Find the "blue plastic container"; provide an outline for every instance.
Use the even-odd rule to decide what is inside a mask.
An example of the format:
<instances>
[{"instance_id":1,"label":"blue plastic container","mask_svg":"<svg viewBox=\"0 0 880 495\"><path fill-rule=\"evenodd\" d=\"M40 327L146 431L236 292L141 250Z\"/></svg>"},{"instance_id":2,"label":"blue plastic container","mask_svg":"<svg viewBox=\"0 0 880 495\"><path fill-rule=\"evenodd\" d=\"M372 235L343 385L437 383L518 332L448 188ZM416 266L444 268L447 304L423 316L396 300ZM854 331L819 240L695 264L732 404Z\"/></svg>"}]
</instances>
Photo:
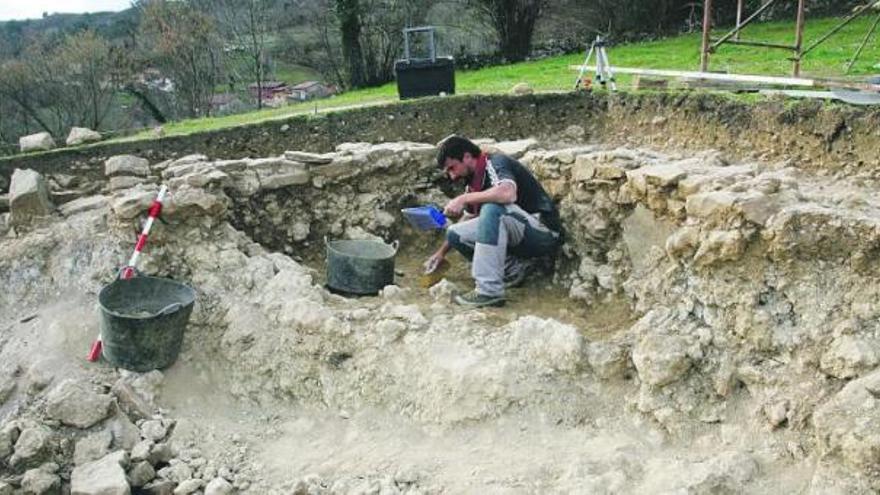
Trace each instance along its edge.
<instances>
[{"instance_id":1,"label":"blue plastic container","mask_svg":"<svg viewBox=\"0 0 880 495\"><path fill-rule=\"evenodd\" d=\"M447 221L445 215L437 208L433 206L422 206L418 207L408 208L401 210L405 217L414 228L420 230L433 230L445 228Z\"/></svg>"}]
</instances>

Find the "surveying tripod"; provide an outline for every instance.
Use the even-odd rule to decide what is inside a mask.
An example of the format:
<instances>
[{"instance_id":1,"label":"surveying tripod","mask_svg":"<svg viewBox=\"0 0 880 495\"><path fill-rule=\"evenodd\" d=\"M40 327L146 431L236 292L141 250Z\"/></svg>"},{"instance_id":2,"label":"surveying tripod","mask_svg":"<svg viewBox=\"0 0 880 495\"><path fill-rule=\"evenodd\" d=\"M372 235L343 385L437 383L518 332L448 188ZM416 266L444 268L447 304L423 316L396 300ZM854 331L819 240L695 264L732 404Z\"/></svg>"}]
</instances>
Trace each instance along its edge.
<instances>
[{"instance_id":1,"label":"surveying tripod","mask_svg":"<svg viewBox=\"0 0 880 495\"><path fill-rule=\"evenodd\" d=\"M595 77L596 81L600 83L604 89L609 82L612 92L617 90L615 80L608 57L606 49L606 40L601 36L597 35L595 39L592 43L584 62L581 67L579 74L574 84L574 90L579 89L585 80L585 73L587 72L589 63L594 54L596 55ZM586 84L585 88L590 88Z\"/></svg>"}]
</instances>

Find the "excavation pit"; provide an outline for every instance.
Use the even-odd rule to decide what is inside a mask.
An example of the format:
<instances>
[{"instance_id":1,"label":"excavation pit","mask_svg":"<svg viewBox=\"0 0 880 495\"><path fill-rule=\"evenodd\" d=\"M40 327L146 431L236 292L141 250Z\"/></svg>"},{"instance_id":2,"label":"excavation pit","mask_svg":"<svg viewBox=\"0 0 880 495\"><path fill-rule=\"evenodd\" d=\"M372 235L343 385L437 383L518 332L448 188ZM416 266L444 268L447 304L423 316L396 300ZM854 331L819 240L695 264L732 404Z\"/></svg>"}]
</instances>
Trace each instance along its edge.
<instances>
[{"instance_id":1,"label":"excavation pit","mask_svg":"<svg viewBox=\"0 0 880 495\"><path fill-rule=\"evenodd\" d=\"M781 163L737 159L712 150L676 153L596 144L521 142L483 143L513 154L531 169L557 201L568 236L557 258L510 293L507 307L464 311L449 302L451 292L473 287L466 260L454 253L445 279L429 290L418 286L423 261L442 241L441 233L413 232L400 216L401 207L444 202L452 191L437 178L433 145L413 143L349 144L319 158L300 152L259 159L228 160L188 157L153 166L153 174L172 188L165 224L157 225L141 267L144 272L177 279L199 289L179 361L163 373L128 373L82 359L99 323L94 298L130 247L131 234L156 191L149 183L120 191L0 241L2 332L0 338L0 469L15 476L53 461L65 476L75 468L75 452L105 434L135 462L119 469L130 476L138 463L148 462L160 480L204 486L221 478L244 493L711 493L827 492L832 485L865 494L876 484L871 469L872 429L880 422L873 407L877 363L875 263L880 227L876 180L866 176L818 176ZM375 296L344 298L325 290L324 238L400 240L392 283ZM30 452L7 440L20 435L45 442Z\"/></svg>"}]
</instances>

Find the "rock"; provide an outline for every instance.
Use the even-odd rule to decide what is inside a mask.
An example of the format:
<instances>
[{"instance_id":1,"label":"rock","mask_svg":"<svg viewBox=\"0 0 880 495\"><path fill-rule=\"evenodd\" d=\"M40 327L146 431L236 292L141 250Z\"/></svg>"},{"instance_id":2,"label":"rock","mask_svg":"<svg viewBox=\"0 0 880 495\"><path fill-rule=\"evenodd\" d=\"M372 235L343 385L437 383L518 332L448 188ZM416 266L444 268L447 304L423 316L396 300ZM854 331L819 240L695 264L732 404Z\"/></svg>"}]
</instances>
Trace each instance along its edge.
<instances>
[{"instance_id":1,"label":"rock","mask_svg":"<svg viewBox=\"0 0 880 495\"><path fill-rule=\"evenodd\" d=\"M14 490L13 486L6 482L2 481L0 481L0 495L14 495Z\"/></svg>"},{"instance_id":2,"label":"rock","mask_svg":"<svg viewBox=\"0 0 880 495\"><path fill-rule=\"evenodd\" d=\"M150 175L149 161L143 158L131 155L117 155L106 160L105 165L105 176L131 176L146 177Z\"/></svg>"},{"instance_id":3,"label":"rock","mask_svg":"<svg viewBox=\"0 0 880 495\"><path fill-rule=\"evenodd\" d=\"M115 176L110 178L109 183L109 189L111 192L131 188L143 183L148 180L147 178L130 176Z\"/></svg>"},{"instance_id":4,"label":"rock","mask_svg":"<svg viewBox=\"0 0 880 495\"><path fill-rule=\"evenodd\" d=\"M185 463L177 459L172 459L171 465L163 468L158 471L158 476L174 481L177 483L182 483L192 478L192 469Z\"/></svg>"},{"instance_id":5,"label":"rock","mask_svg":"<svg viewBox=\"0 0 880 495\"><path fill-rule=\"evenodd\" d=\"M47 413L49 417L56 419L67 425L83 428L87 428L97 423L107 417L112 400L111 396L104 394L98 394L85 385L72 379L67 379L52 390L47 397Z\"/></svg>"},{"instance_id":6,"label":"rock","mask_svg":"<svg viewBox=\"0 0 880 495\"><path fill-rule=\"evenodd\" d=\"M510 90L510 94L518 96L530 95L534 93L534 91L529 84L524 82L521 82L514 85Z\"/></svg>"},{"instance_id":7,"label":"rock","mask_svg":"<svg viewBox=\"0 0 880 495\"><path fill-rule=\"evenodd\" d=\"M48 453L50 440L52 436L51 431L47 428L40 426L29 427L22 430L15 444L14 453L10 461L10 465L26 467L39 465Z\"/></svg>"},{"instance_id":8,"label":"rock","mask_svg":"<svg viewBox=\"0 0 880 495\"><path fill-rule=\"evenodd\" d=\"M68 217L72 216L76 214L97 209L109 207L109 202L107 197L102 195L98 195L75 199L60 206L60 211L63 216Z\"/></svg>"},{"instance_id":9,"label":"rock","mask_svg":"<svg viewBox=\"0 0 880 495\"><path fill-rule=\"evenodd\" d=\"M71 474L71 495L129 495L131 491L125 475L125 468L128 464L128 455L123 451L118 451L108 455L101 459L74 468Z\"/></svg>"},{"instance_id":10,"label":"rock","mask_svg":"<svg viewBox=\"0 0 880 495\"><path fill-rule=\"evenodd\" d=\"M15 379L11 376L4 374L0 373L0 406L2 406L12 395L16 388L17 384Z\"/></svg>"},{"instance_id":11,"label":"rock","mask_svg":"<svg viewBox=\"0 0 880 495\"><path fill-rule=\"evenodd\" d=\"M72 127L66 141L67 146L75 146L86 143L100 141L102 138L101 134L91 129L78 127Z\"/></svg>"},{"instance_id":12,"label":"rock","mask_svg":"<svg viewBox=\"0 0 880 495\"><path fill-rule=\"evenodd\" d=\"M641 380L645 383L655 387L662 387L681 379L691 367L692 362L687 353L688 342L681 336L657 334L648 334L633 349L632 358Z\"/></svg>"},{"instance_id":13,"label":"rock","mask_svg":"<svg viewBox=\"0 0 880 495\"><path fill-rule=\"evenodd\" d=\"M52 136L47 132L39 133L20 137L19 142L21 152L24 153L35 151L46 151L54 149L57 146Z\"/></svg>"},{"instance_id":14,"label":"rock","mask_svg":"<svg viewBox=\"0 0 880 495\"><path fill-rule=\"evenodd\" d=\"M0 428L0 463L14 452L14 447L20 435L20 428L18 423L14 421L7 423Z\"/></svg>"},{"instance_id":15,"label":"rock","mask_svg":"<svg viewBox=\"0 0 880 495\"><path fill-rule=\"evenodd\" d=\"M435 300L450 301L453 295L461 291L453 282L451 282L444 278L428 289L429 295Z\"/></svg>"},{"instance_id":16,"label":"rock","mask_svg":"<svg viewBox=\"0 0 880 495\"><path fill-rule=\"evenodd\" d=\"M159 190L152 190L136 188L125 190L120 196L115 196L111 202L111 208L119 219L126 220L134 219L149 209Z\"/></svg>"},{"instance_id":17,"label":"rock","mask_svg":"<svg viewBox=\"0 0 880 495\"><path fill-rule=\"evenodd\" d=\"M499 152L514 158L521 158L527 152L537 147L538 143L536 139L530 138L521 140L500 142L492 146Z\"/></svg>"},{"instance_id":18,"label":"rock","mask_svg":"<svg viewBox=\"0 0 880 495\"><path fill-rule=\"evenodd\" d=\"M112 434L112 448L115 450L132 450L137 443L141 440L139 430L124 413L119 412L109 424L110 430Z\"/></svg>"},{"instance_id":19,"label":"rock","mask_svg":"<svg viewBox=\"0 0 880 495\"><path fill-rule=\"evenodd\" d=\"M285 151L284 156L286 159L302 163L316 165L322 165L331 163L333 160L333 154L327 154L323 155L296 151Z\"/></svg>"},{"instance_id":20,"label":"rock","mask_svg":"<svg viewBox=\"0 0 880 495\"><path fill-rule=\"evenodd\" d=\"M567 137L573 139L583 139L586 135L586 131L582 126L578 125L569 125L562 133Z\"/></svg>"},{"instance_id":21,"label":"rock","mask_svg":"<svg viewBox=\"0 0 880 495\"><path fill-rule=\"evenodd\" d=\"M130 470L128 478L131 486L136 487L141 487L147 484L156 477L156 473L152 465L146 461L142 461L135 464Z\"/></svg>"},{"instance_id":22,"label":"rock","mask_svg":"<svg viewBox=\"0 0 880 495\"><path fill-rule=\"evenodd\" d=\"M85 464L102 458L109 453L112 440L112 435L110 431L104 430L83 438L76 442L74 453L74 465L80 465Z\"/></svg>"},{"instance_id":23,"label":"rock","mask_svg":"<svg viewBox=\"0 0 880 495\"><path fill-rule=\"evenodd\" d=\"M728 214L734 210L734 206L738 198L736 194L725 191L711 191L713 192L699 193L688 196L686 200L685 208L688 215L699 218L706 218Z\"/></svg>"},{"instance_id":24,"label":"rock","mask_svg":"<svg viewBox=\"0 0 880 495\"><path fill-rule=\"evenodd\" d=\"M207 495L228 495L232 494L234 490L232 486L228 481L221 477L217 477L212 480L208 484L205 489L204 494Z\"/></svg>"},{"instance_id":25,"label":"rock","mask_svg":"<svg viewBox=\"0 0 880 495\"><path fill-rule=\"evenodd\" d=\"M175 457L175 451L169 443L154 444L150 450L149 458L148 459L151 464L156 465L169 462Z\"/></svg>"},{"instance_id":26,"label":"rock","mask_svg":"<svg viewBox=\"0 0 880 495\"><path fill-rule=\"evenodd\" d=\"M202 216L206 215L211 216L221 216L227 209L229 200L221 190L214 193L209 192L204 189L184 185L176 190L172 198L168 204L168 212L176 216L189 217L195 215Z\"/></svg>"},{"instance_id":27,"label":"rock","mask_svg":"<svg viewBox=\"0 0 880 495\"><path fill-rule=\"evenodd\" d=\"M875 370L864 377L851 381L839 392L815 410L813 416L816 437L824 453L829 457L841 458L847 466L860 471L873 472L877 465L877 454L880 450L880 437L877 433L880 429L880 370Z\"/></svg>"},{"instance_id":28,"label":"rock","mask_svg":"<svg viewBox=\"0 0 880 495\"><path fill-rule=\"evenodd\" d=\"M34 219L51 215L54 210L54 206L49 197L46 183L42 175L32 170L17 169L13 172L9 195L10 199L11 225L16 226L26 225Z\"/></svg>"},{"instance_id":29,"label":"rock","mask_svg":"<svg viewBox=\"0 0 880 495\"><path fill-rule=\"evenodd\" d=\"M174 490L173 493L175 495L188 495L200 489L203 483L203 481L199 479L189 479L179 484Z\"/></svg>"},{"instance_id":30,"label":"rock","mask_svg":"<svg viewBox=\"0 0 880 495\"><path fill-rule=\"evenodd\" d=\"M48 472L42 468L27 470L22 479L21 485L24 493L38 495L52 495L60 493L61 485L61 480L59 476L51 472Z\"/></svg>"},{"instance_id":31,"label":"rock","mask_svg":"<svg viewBox=\"0 0 880 495\"><path fill-rule=\"evenodd\" d=\"M167 432L167 429L160 420L151 420L150 421L146 421L140 426L142 438L158 442L164 439Z\"/></svg>"},{"instance_id":32,"label":"rock","mask_svg":"<svg viewBox=\"0 0 880 495\"><path fill-rule=\"evenodd\" d=\"M151 440L142 440L134 445L131 450L131 461L139 461L151 459L150 458L151 451L154 445ZM139 430L138 435L139 437Z\"/></svg>"},{"instance_id":33,"label":"rock","mask_svg":"<svg viewBox=\"0 0 880 495\"><path fill-rule=\"evenodd\" d=\"M272 190L294 185L301 185L308 184L310 180L310 176L307 166L301 163L285 159L269 158L251 161L250 168L257 172L261 190Z\"/></svg>"},{"instance_id":34,"label":"rock","mask_svg":"<svg viewBox=\"0 0 880 495\"><path fill-rule=\"evenodd\" d=\"M156 409L149 400L142 395L124 378L119 378L110 390L110 391L116 398L121 409L136 419L144 419L151 418L156 413Z\"/></svg>"},{"instance_id":35,"label":"rock","mask_svg":"<svg viewBox=\"0 0 880 495\"><path fill-rule=\"evenodd\" d=\"M627 349L623 346L615 343L607 342L592 342L587 348L587 359L590 366L594 373L599 377L606 380L623 378L628 367L629 359L629 355Z\"/></svg>"},{"instance_id":36,"label":"rock","mask_svg":"<svg viewBox=\"0 0 880 495\"><path fill-rule=\"evenodd\" d=\"M702 238L699 247L694 255L694 261L697 265L704 266L723 261L733 261L739 259L745 250L746 244L746 240L740 231L735 230L733 231L711 231Z\"/></svg>"},{"instance_id":37,"label":"rock","mask_svg":"<svg viewBox=\"0 0 880 495\"><path fill-rule=\"evenodd\" d=\"M144 486L140 492L146 495L171 495L174 493L174 489L177 484L169 480L156 480Z\"/></svg>"},{"instance_id":38,"label":"rock","mask_svg":"<svg viewBox=\"0 0 880 495\"><path fill-rule=\"evenodd\" d=\"M764 407L764 412L769 424L772 428L776 428L782 425L788 420L789 405L788 401L782 400L784 401L779 401L769 404Z\"/></svg>"},{"instance_id":39,"label":"rock","mask_svg":"<svg viewBox=\"0 0 880 495\"><path fill-rule=\"evenodd\" d=\"M633 190L643 194L647 192L649 186L660 189L673 187L681 180L687 176L686 170L677 164L664 164L660 165L650 165L626 172L627 178Z\"/></svg>"},{"instance_id":40,"label":"rock","mask_svg":"<svg viewBox=\"0 0 880 495\"><path fill-rule=\"evenodd\" d=\"M820 369L827 375L842 379L852 378L871 370L878 365L878 356L875 350L876 345L850 335L844 335L835 339L827 350L822 356L820 362Z\"/></svg>"},{"instance_id":41,"label":"rock","mask_svg":"<svg viewBox=\"0 0 880 495\"><path fill-rule=\"evenodd\" d=\"M513 322L507 326L512 336L514 344L524 352L526 360L529 364L537 367L542 370L569 372L578 371L583 361L583 338L576 328L551 319L544 319L532 316L524 316Z\"/></svg>"}]
</instances>

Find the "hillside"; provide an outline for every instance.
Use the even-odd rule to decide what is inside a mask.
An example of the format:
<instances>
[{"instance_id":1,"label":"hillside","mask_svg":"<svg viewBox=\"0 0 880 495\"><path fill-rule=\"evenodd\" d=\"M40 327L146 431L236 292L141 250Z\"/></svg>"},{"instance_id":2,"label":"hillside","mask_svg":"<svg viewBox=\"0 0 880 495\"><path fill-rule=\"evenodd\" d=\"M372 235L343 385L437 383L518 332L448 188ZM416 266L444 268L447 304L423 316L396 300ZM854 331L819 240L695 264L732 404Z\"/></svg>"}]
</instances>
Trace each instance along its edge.
<instances>
[{"instance_id":1,"label":"hillside","mask_svg":"<svg viewBox=\"0 0 880 495\"><path fill-rule=\"evenodd\" d=\"M460 94L480 94L505 93L518 82L525 82L538 91L570 91L576 75L568 66L583 62L585 52L514 64L492 67L471 71L459 71L456 75L456 92ZM351 106L395 101L397 97L396 85L392 83L380 87L351 91L327 100L216 118L207 118L181 121L164 126L165 135L186 134L247 124L299 114ZM612 65L661 69L695 70L699 68L700 34L692 33L656 41L625 44L609 47L608 52ZM810 53L803 64L803 75L808 76L834 77L843 75L846 65L867 32L873 19L865 17L855 21ZM738 73L790 76L791 64L784 52L746 47L725 45L712 58L711 70ZM759 23L745 32L744 38L779 43L792 42L794 28L792 22ZM858 62L853 68L851 77L859 78L880 72L880 43L875 42L866 46ZM841 18L810 19L804 32L807 45L836 26ZM628 89L631 77L619 76L621 89ZM153 137L152 131L122 139L141 139Z\"/></svg>"}]
</instances>

